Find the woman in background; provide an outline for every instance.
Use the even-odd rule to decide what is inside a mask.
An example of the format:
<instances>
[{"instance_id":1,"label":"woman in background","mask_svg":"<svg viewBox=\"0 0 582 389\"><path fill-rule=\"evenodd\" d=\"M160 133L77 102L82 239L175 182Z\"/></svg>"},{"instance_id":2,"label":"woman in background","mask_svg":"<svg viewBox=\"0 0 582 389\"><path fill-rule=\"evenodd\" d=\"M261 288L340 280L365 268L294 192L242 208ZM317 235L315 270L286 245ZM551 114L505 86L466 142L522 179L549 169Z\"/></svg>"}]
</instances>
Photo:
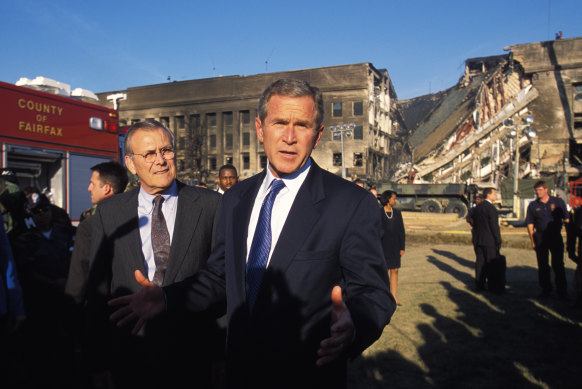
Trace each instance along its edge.
<instances>
[{"instance_id":1,"label":"woman in background","mask_svg":"<svg viewBox=\"0 0 582 389\"><path fill-rule=\"evenodd\" d=\"M393 207L397 202L397 195L395 191L387 190L382 193L380 200L382 206L383 234L382 242L387 266L390 283L390 290L398 306L401 306L396 294L398 285L398 272L401 265L401 257L405 252L405 234L404 225L401 212Z\"/></svg>"}]
</instances>

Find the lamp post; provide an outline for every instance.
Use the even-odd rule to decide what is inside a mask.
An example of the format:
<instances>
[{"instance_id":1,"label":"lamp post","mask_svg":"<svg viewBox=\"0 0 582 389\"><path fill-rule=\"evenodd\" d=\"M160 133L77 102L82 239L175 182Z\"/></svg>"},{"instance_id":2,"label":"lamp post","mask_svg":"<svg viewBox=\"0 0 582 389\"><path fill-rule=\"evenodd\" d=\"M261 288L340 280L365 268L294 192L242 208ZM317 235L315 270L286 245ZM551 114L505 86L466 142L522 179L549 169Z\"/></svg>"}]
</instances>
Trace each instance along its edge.
<instances>
[{"instance_id":1,"label":"lamp post","mask_svg":"<svg viewBox=\"0 0 582 389\"><path fill-rule=\"evenodd\" d=\"M521 136L526 136L530 140L536 137L537 133L531 126L534 120L532 116L526 116L521 119L521 124L515 124L512 118L508 118L503 121L504 126L508 128L507 136L510 140L510 145L512 145L514 149L514 161L513 184L513 212L515 217L519 219L521 212L521 207L519 193L519 162L520 158L519 149L519 140Z\"/></svg>"},{"instance_id":2,"label":"lamp post","mask_svg":"<svg viewBox=\"0 0 582 389\"><path fill-rule=\"evenodd\" d=\"M354 128L355 128L355 123L347 123L349 124L344 123L336 125L329 127L334 137L339 135L341 143L341 152L342 174L342 178L346 179L346 173L344 157L344 134L347 136L351 136Z\"/></svg>"}]
</instances>

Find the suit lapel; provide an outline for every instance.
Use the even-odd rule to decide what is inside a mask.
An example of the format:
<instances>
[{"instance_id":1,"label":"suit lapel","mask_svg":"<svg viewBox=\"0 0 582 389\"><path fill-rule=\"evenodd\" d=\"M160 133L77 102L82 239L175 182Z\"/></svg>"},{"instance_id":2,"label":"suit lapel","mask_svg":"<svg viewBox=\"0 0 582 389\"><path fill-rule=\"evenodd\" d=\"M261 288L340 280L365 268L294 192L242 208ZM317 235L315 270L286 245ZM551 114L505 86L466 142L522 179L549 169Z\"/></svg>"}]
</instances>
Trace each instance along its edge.
<instances>
[{"instance_id":1,"label":"suit lapel","mask_svg":"<svg viewBox=\"0 0 582 389\"><path fill-rule=\"evenodd\" d=\"M296 197L288 215L275 248L269 264L269 268L274 271L285 272L291 263L301 246L300 242L304 242L319 219L320 215L317 204L325 198L325 194L321 174L321 169L312 161L311 169L305 181L302 185Z\"/></svg>"},{"instance_id":2,"label":"suit lapel","mask_svg":"<svg viewBox=\"0 0 582 389\"><path fill-rule=\"evenodd\" d=\"M143 253L141 249L141 239L139 229L138 212L137 214L138 202L138 197L139 189L133 191L126 204L124 204L116 210L116 217L119 218L117 225L127 231L127 238L128 244L125 246L128 251L126 256L132 263L130 267L134 269L140 269L144 275L145 274L145 270Z\"/></svg>"},{"instance_id":3,"label":"suit lapel","mask_svg":"<svg viewBox=\"0 0 582 389\"><path fill-rule=\"evenodd\" d=\"M202 210L197 201L199 196L194 192L186 191L182 189L186 186L178 181L178 202L172 242L170 249L168 267L164 280L164 284L172 283L177 275L178 271L181 267L189 248L192 243Z\"/></svg>"},{"instance_id":4,"label":"suit lapel","mask_svg":"<svg viewBox=\"0 0 582 389\"><path fill-rule=\"evenodd\" d=\"M241 193L238 204L233 207L233 255L234 259L233 264L234 267L235 285L242 285L242 295L246 297L245 287L246 283L246 264L247 242L248 227L255 199L265 176L266 172L265 171L257 176L255 182L251 184L245 192ZM253 180L253 177L248 180Z\"/></svg>"}]
</instances>

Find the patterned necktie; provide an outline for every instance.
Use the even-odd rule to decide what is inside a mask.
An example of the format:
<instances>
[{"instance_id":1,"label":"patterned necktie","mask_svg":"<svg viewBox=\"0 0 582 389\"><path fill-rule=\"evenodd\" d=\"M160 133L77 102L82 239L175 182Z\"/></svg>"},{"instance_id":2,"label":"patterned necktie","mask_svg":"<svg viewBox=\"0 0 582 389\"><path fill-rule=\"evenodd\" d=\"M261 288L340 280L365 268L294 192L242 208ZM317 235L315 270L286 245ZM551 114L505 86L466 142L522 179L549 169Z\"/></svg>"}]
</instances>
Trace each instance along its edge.
<instances>
[{"instance_id":1,"label":"patterned necktie","mask_svg":"<svg viewBox=\"0 0 582 389\"><path fill-rule=\"evenodd\" d=\"M151 241L156 267L153 280L154 284L161 286L163 282L168 260L170 248L170 238L161 206L164 200L163 196L157 196L153 199L154 207L152 215L151 236Z\"/></svg>"},{"instance_id":2,"label":"patterned necktie","mask_svg":"<svg viewBox=\"0 0 582 389\"><path fill-rule=\"evenodd\" d=\"M274 201L279 191L286 186L282 180L274 180L271 186L271 190L264 199L260 212L254 236L252 242L246 270L246 287L247 297L250 309L253 307L259 290L263 274L266 268L271 246L271 215Z\"/></svg>"}]
</instances>

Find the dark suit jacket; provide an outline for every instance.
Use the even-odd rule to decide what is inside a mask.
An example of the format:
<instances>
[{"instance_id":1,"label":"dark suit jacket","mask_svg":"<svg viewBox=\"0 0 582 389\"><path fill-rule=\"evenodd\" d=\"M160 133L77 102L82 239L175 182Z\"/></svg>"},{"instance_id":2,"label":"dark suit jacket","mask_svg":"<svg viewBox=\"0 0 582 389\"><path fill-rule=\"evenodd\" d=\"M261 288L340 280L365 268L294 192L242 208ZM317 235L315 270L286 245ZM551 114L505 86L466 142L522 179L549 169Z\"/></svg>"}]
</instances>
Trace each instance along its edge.
<instances>
[{"instance_id":1,"label":"dark suit jacket","mask_svg":"<svg viewBox=\"0 0 582 389\"><path fill-rule=\"evenodd\" d=\"M472 217L473 219L473 244L476 246L486 246L500 248L502 242L498 220L498 212L494 205L488 201L484 200L474 208Z\"/></svg>"},{"instance_id":2,"label":"dark suit jacket","mask_svg":"<svg viewBox=\"0 0 582 389\"><path fill-rule=\"evenodd\" d=\"M89 216L79 223L76 230L74 248L72 253L65 291L68 296L72 298L75 303L79 304L83 302L85 298L85 290L89 269L89 261L92 230L92 216Z\"/></svg>"},{"instance_id":3,"label":"dark suit jacket","mask_svg":"<svg viewBox=\"0 0 582 389\"><path fill-rule=\"evenodd\" d=\"M373 343L381 334L396 306L390 293L381 244L382 227L377 202L369 193L350 182L323 170L313 162L311 168L292 206L263 278L253 311L249 312L245 291L246 241L249 220L255 198L266 173L262 173L239 183L226 192L222 201L216 235L216 246L209 261L208 269L199 273L187 282L172 285L165 288L169 311L183 307L194 311L206 309L209 304L226 299L228 328L227 343L227 380L229 388L245 387L262 388L301 388L345 386L346 359L321 368L315 366L320 341L330 336L331 291L334 285L341 285L356 328L355 338L350 353L356 355Z\"/></svg>"},{"instance_id":4,"label":"dark suit jacket","mask_svg":"<svg viewBox=\"0 0 582 389\"><path fill-rule=\"evenodd\" d=\"M148 323L144 332L138 336L129 336L130 328L118 329L109 323L108 317L111 312L105 304L110 298L137 292L141 287L134 278L134 270L140 270L147 277L141 245L137 212L139 188L128 192L115 195L101 202L91 219L93 226L90 273L87 289L89 320L93 333L95 357L105 359L94 363L109 363L101 368L122 369L122 373L134 374L132 366L128 366L134 355L137 359L135 368L148 385L160 387L161 383L153 383L157 373L177 382L165 381L166 386L173 387L179 382L176 376L182 373L192 374L200 366L202 374L208 375L209 347L224 347L224 342L217 346L208 343L216 335L212 333L216 328L215 318L208 315L165 315ZM163 284L168 285L191 276L205 266L211 251L213 240L213 232L221 196L214 192L203 188L190 187L178 182L178 205L168 265ZM150 357L157 360L155 367L148 365ZM192 358L196 359L198 364L192 363ZM114 355L106 355L109 350Z\"/></svg>"}]
</instances>

